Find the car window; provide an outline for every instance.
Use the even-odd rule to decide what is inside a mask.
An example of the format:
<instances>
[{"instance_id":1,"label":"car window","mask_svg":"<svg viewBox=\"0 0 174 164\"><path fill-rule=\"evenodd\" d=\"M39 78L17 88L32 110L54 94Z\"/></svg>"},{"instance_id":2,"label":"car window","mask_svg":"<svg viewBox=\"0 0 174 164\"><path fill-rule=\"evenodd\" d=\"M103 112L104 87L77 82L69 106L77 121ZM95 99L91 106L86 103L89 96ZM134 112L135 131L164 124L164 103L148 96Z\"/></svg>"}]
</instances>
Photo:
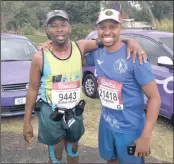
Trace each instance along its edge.
<instances>
[{"instance_id":1,"label":"car window","mask_svg":"<svg viewBox=\"0 0 174 164\"><path fill-rule=\"evenodd\" d=\"M156 42L151 40L147 38L136 36L134 38L139 44L146 52L151 63L157 65L157 61L160 56L167 56L171 58L171 57L165 49L159 46Z\"/></svg>"},{"instance_id":2,"label":"car window","mask_svg":"<svg viewBox=\"0 0 174 164\"><path fill-rule=\"evenodd\" d=\"M37 50L36 48L29 40L25 39L20 39L4 38L2 36L1 41L1 61L5 61L18 60L31 60L33 55L34 55Z\"/></svg>"},{"instance_id":3,"label":"car window","mask_svg":"<svg viewBox=\"0 0 174 164\"><path fill-rule=\"evenodd\" d=\"M159 38L162 42L163 43L167 45L172 51L173 49L173 37L169 38Z\"/></svg>"}]
</instances>

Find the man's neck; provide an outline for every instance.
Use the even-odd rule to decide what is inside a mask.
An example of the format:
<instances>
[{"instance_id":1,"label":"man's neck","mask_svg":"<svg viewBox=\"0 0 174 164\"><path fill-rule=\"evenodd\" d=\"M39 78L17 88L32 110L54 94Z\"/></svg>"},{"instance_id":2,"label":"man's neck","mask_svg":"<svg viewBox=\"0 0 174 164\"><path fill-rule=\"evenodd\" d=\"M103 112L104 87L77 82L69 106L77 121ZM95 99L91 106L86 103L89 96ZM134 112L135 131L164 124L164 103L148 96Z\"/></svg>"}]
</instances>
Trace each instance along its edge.
<instances>
[{"instance_id":1,"label":"man's neck","mask_svg":"<svg viewBox=\"0 0 174 164\"><path fill-rule=\"evenodd\" d=\"M70 42L68 41L66 42L64 43L66 44L59 45L53 42L53 50L58 53L65 53L67 50L68 52L68 50L70 47Z\"/></svg>"},{"instance_id":2,"label":"man's neck","mask_svg":"<svg viewBox=\"0 0 174 164\"><path fill-rule=\"evenodd\" d=\"M58 45L53 43L53 51L52 51L55 56L61 59L66 59L71 55L70 51L71 53L71 44L68 40L68 42L65 43L67 44L62 45Z\"/></svg>"},{"instance_id":3,"label":"man's neck","mask_svg":"<svg viewBox=\"0 0 174 164\"><path fill-rule=\"evenodd\" d=\"M123 43L121 40L119 40L111 47L105 47L107 51L107 52L111 53L116 51L120 49L122 47Z\"/></svg>"}]
</instances>

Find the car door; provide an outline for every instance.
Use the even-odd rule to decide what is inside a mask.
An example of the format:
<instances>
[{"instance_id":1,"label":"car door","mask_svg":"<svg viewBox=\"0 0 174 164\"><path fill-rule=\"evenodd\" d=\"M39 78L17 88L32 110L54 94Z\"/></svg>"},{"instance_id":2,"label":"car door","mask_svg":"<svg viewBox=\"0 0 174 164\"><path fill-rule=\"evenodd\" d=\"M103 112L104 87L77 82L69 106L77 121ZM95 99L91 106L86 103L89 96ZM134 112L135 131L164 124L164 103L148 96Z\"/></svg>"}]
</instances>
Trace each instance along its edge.
<instances>
[{"instance_id":1,"label":"car door","mask_svg":"<svg viewBox=\"0 0 174 164\"><path fill-rule=\"evenodd\" d=\"M161 103L160 114L166 117L171 118L171 117L173 113L173 74L173 70L170 69L166 67L159 66L157 63L158 58L161 56L166 56L172 58L171 54L159 43L155 40L152 39L148 37L140 36L135 36L134 38L146 52L151 63L152 70L155 76L156 82L157 83L161 98Z\"/></svg>"}]
</instances>

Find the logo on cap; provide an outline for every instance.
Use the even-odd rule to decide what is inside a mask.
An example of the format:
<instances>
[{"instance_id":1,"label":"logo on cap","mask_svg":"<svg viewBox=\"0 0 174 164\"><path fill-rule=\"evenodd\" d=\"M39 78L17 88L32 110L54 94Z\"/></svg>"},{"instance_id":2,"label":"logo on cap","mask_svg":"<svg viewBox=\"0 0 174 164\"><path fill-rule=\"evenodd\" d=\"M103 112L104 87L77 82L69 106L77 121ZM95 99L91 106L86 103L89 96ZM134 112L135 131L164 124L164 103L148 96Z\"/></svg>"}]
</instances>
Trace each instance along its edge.
<instances>
[{"instance_id":1,"label":"logo on cap","mask_svg":"<svg viewBox=\"0 0 174 164\"><path fill-rule=\"evenodd\" d=\"M105 15L110 16L114 14L112 11L109 10L105 12Z\"/></svg>"}]
</instances>

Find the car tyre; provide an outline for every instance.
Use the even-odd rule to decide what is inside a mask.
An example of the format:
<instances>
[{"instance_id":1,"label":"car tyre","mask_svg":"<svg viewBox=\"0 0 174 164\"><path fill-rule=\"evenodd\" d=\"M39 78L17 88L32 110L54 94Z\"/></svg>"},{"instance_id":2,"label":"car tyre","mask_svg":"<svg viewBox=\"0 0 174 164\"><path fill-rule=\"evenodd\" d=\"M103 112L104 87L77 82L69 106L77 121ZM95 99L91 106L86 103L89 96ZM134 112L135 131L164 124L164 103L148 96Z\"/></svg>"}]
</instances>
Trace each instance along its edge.
<instances>
[{"instance_id":1,"label":"car tyre","mask_svg":"<svg viewBox=\"0 0 174 164\"><path fill-rule=\"evenodd\" d=\"M171 118L171 123L174 128L174 113Z\"/></svg>"},{"instance_id":2,"label":"car tyre","mask_svg":"<svg viewBox=\"0 0 174 164\"><path fill-rule=\"evenodd\" d=\"M84 91L86 95L87 96L91 98L96 98L98 95L97 88L98 86L97 81L94 75L93 74L89 74L85 76L83 83L84 87Z\"/></svg>"}]
</instances>

